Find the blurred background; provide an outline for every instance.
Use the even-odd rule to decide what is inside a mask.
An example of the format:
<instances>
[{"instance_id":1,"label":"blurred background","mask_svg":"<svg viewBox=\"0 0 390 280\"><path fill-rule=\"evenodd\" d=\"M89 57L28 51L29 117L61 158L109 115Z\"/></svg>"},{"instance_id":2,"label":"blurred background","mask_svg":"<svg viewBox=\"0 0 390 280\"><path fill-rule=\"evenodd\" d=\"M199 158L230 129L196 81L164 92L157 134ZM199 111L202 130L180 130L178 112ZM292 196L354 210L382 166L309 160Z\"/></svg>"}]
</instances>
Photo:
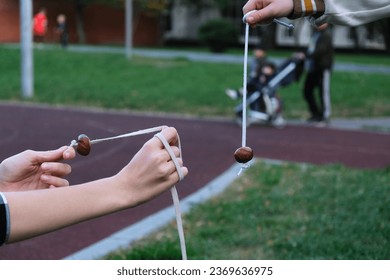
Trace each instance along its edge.
<instances>
[{"instance_id":1,"label":"blurred background","mask_svg":"<svg viewBox=\"0 0 390 280\"><path fill-rule=\"evenodd\" d=\"M132 0L132 26L134 46L141 46L158 47L170 45L187 45L196 46L202 43L199 32L203 25L210 24L207 31L213 34L221 42L229 39L228 46L239 46L243 41L242 7L247 2L243 0L204 0L200 1L178 0ZM33 10L35 15L42 6L47 9L48 27L44 42L58 42L58 36L55 31L58 14L66 15L70 43L91 44L123 44L125 39L125 0L59 0L55 1L43 0L35 0ZM384 19L373 23L356 27L333 26L333 32L334 48L357 52L364 50L390 52L390 19ZM305 47L309 41L311 30L309 23L303 19L294 21L295 27L293 31L274 24L253 29L250 33L250 44L261 44L266 48L278 48ZM9 0L0 0L0 43L19 42L20 36L19 1ZM220 35L217 20L225 22L225 29L231 29L238 34L230 39Z\"/></svg>"}]
</instances>

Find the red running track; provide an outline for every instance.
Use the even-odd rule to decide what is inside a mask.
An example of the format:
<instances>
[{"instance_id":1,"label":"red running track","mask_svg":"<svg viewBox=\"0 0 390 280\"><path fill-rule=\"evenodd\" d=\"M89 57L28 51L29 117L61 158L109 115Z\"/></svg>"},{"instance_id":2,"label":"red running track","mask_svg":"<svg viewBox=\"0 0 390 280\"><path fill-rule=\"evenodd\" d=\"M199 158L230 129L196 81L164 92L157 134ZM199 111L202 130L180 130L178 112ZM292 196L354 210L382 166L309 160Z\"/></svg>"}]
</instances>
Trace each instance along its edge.
<instances>
[{"instance_id":1,"label":"red running track","mask_svg":"<svg viewBox=\"0 0 390 280\"><path fill-rule=\"evenodd\" d=\"M204 120L181 117L155 116L118 112L99 111L22 105L0 104L0 160L26 149L42 150L53 149L68 143L83 132L92 138L102 138L160 125L176 126L181 136L184 162L191 172L177 187L181 198L198 190L235 163L233 153L241 144L241 128L231 121L221 120ZM247 140L248 146L252 147L256 157L319 164L339 163L356 168L382 168L390 165L390 134L301 126L296 125L278 129L256 126L248 128ZM123 228L128 226L163 208L171 205L171 196L167 193L156 199L136 208L124 211L76 225L48 234L25 241L0 247L0 259L23 260L42 260L61 259L94 243ZM72 161L72 173L68 180L74 184L112 175L125 165L151 135L143 135L115 141L115 145L111 143L104 143L94 146L91 154L87 157L79 157Z\"/></svg>"}]
</instances>

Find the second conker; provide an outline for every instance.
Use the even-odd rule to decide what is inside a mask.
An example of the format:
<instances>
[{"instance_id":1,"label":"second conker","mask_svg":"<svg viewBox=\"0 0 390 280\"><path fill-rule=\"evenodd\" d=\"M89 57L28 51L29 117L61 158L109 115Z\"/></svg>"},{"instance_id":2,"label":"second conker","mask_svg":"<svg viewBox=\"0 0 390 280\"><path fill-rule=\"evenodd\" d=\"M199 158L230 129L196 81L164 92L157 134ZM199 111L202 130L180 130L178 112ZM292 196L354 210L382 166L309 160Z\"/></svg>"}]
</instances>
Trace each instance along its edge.
<instances>
[{"instance_id":1,"label":"second conker","mask_svg":"<svg viewBox=\"0 0 390 280\"><path fill-rule=\"evenodd\" d=\"M249 147L240 147L234 152L234 156L237 162L240 163L246 163L250 161L253 157L253 150Z\"/></svg>"}]
</instances>

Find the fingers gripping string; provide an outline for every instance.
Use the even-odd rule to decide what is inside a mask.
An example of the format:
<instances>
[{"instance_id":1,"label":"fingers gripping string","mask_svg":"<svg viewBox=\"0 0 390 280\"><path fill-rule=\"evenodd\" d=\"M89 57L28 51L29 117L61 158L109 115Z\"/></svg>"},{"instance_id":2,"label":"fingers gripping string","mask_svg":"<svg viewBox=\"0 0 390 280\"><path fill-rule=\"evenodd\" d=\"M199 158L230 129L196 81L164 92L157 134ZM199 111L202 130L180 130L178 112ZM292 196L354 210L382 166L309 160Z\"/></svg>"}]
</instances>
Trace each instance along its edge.
<instances>
[{"instance_id":1,"label":"fingers gripping string","mask_svg":"<svg viewBox=\"0 0 390 280\"><path fill-rule=\"evenodd\" d=\"M285 22L277 18L273 18L273 22L282 26L290 30L292 30L296 27L292 24L287 22ZM243 21L245 25L247 23L246 20L249 15L255 12L257 12L257 10L254 10L250 11L243 16Z\"/></svg>"},{"instance_id":2,"label":"fingers gripping string","mask_svg":"<svg viewBox=\"0 0 390 280\"><path fill-rule=\"evenodd\" d=\"M170 146L170 145L162 134L163 133L159 133L155 135L162 143L170 156L176 168L176 170L179 176L179 181L183 180L184 178L184 176L182 172L181 167L179 163ZM179 139L178 145L180 152L180 158L181 156L181 148L180 141Z\"/></svg>"},{"instance_id":3,"label":"fingers gripping string","mask_svg":"<svg viewBox=\"0 0 390 280\"><path fill-rule=\"evenodd\" d=\"M176 216L176 220L178 231L182 256L182 260L187 260L186 246L183 225L182 220L179 200L177 190L174 185L171 189L171 193L175 209ZM169 144L161 132L155 135L161 141L172 160L176 168L179 177L179 181L183 180L184 176L180 165ZM178 146L180 153L179 157L181 158L182 154L180 140L178 135Z\"/></svg>"},{"instance_id":4,"label":"fingers gripping string","mask_svg":"<svg viewBox=\"0 0 390 280\"><path fill-rule=\"evenodd\" d=\"M158 126L124 134L111 137L104 138L91 140L85 135L84 135L88 140L89 149L90 149L90 145L113 140L145 134L160 132L155 135L162 143L172 160L174 164L179 177L179 182L185 178L180 165L168 142L165 138L161 132L165 126ZM176 215L176 219L181 250L183 260L187 260L187 257L185 241L183 226L181 215L180 204L178 195L177 190L174 185L171 189L171 193L175 210ZM74 148L79 152L80 141L72 140L70 146ZM182 158L181 144L179 135L177 135L178 139L177 145L180 153L179 157Z\"/></svg>"}]
</instances>

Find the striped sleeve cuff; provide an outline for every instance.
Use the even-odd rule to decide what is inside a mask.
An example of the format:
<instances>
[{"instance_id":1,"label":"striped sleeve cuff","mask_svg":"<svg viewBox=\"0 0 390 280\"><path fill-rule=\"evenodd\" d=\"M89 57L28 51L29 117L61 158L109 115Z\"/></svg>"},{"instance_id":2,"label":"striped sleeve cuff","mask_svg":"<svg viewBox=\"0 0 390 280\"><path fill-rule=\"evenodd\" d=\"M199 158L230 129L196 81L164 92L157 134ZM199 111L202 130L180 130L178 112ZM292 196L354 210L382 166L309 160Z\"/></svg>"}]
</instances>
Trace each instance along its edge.
<instances>
[{"instance_id":1,"label":"striped sleeve cuff","mask_svg":"<svg viewBox=\"0 0 390 280\"><path fill-rule=\"evenodd\" d=\"M311 16L311 15L320 16L324 13L325 9L325 7L324 0L293 0L294 4L294 8L292 13L289 17L290 19L294 19L302 17Z\"/></svg>"}]
</instances>

